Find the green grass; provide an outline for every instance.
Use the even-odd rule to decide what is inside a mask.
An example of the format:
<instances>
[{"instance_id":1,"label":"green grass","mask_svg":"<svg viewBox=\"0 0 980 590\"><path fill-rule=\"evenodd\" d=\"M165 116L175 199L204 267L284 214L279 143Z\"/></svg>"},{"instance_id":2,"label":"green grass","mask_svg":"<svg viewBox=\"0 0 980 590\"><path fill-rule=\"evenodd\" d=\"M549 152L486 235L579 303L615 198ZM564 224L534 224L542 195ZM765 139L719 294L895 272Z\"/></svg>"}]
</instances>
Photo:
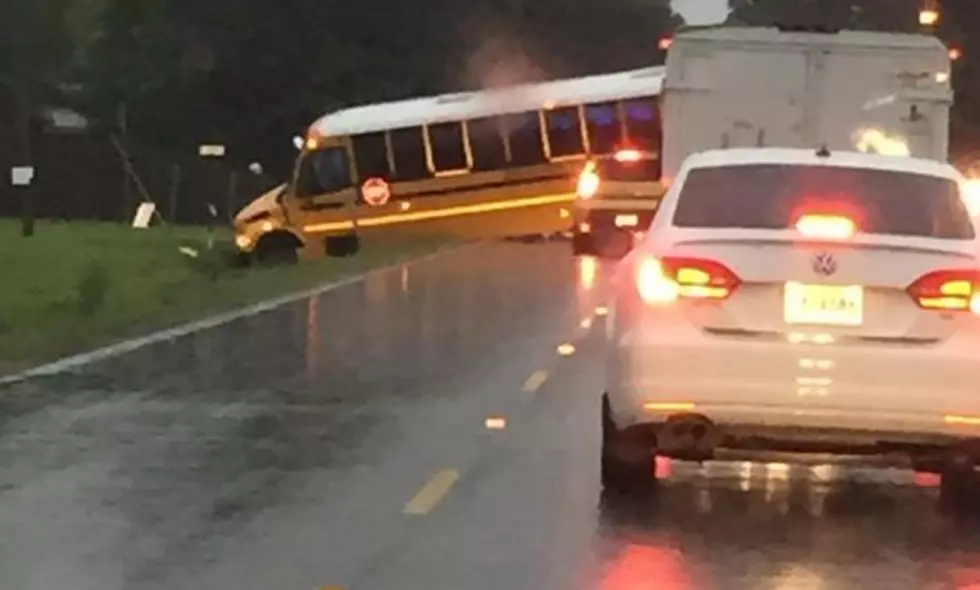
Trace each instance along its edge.
<instances>
[{"instance_id":1,"label":"green grass","mask_svg":"<svg viewBox=\"0 0 980 590\"><path fill-rule=\"evenodd\" d=\"M359 255L343 259L327 258L282 268L235 268L228 264L230 236L225 229L211 234L200 228L134 230L122 225L89 223L39 223L35 237L23 239L16 221L0 220L0 272L4 273L0 289L0 373L9 372L61 356L288 293L308 289L333 280L435 251L448 243L440 238L367 239ZM189 247L200 253L196 258L180 252L181 247ZM213 235L218 246L210 251L206 244Z\"/></svg>"}]
</instances>

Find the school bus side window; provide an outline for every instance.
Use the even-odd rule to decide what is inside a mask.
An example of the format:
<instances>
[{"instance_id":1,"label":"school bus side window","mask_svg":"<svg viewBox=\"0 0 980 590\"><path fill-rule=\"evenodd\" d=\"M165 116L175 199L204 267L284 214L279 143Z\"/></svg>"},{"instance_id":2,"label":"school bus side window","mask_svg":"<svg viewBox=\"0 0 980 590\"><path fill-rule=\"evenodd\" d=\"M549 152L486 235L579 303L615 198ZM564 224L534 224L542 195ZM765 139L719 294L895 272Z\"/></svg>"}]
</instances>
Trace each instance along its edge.
<instances>
[{"instance_id":1,"label":"school bus side window","mask_svg":"<svg viewBox=\"0 0 980 590\"><path fill-rule=\"evenodd\" d=\"M362 182L368 178L377 177L388 179L392 176L389 165L384 131L353 136L352 141L355 164L358 174L358 181Z\"/></svg>"},{"instance_id":2,"label":"school bus side window","mask_svg":"<svg viewBox=\"0 0 980 590\"><path fill-rule=\"evenodd\" d=\"M506 151L502 131L502 120L494 117L475 119L466 122L473 160L473 169L479 171L487 171L500 170L506 168Z\"/></svg>"},{"instance_id":3,"label":"school bus side window","mask_svg":"<svg viewBox=\"0 0 980 590\"><path fill-rule=\"evenodd\" d=\"M547 126L548 139L551 158L557 158L579 155L585 152L581 131L578 107L563 107L544 112Z\"/></svg>"},{"instance_id":4,"label":"school bus side window","mask_svg":"<svg viewBox=\"0 0 980 590\"><path fill-rule=\"evenodd\" d=\"M531 111L507 116L506 120L511 149L511 156L510 165L515 166L526 166L546 163L546 158L543 148L542 135L538 111Z\"/></svg>"},{"instance_id":5,"label":"school bus side window","mask_svg":"<svg viewBox=\"0 0 980 590\"><path fill-rule=\"evenodd\" d=\"M464 140L462 125L456 122L430 124L428 128L429 137L432 153L432 160L434 171L441 172L469 169Z\"/></svg>"},{"instance_id":6,"label":"school bus side window","mask_svg":"<svg viewBox=\"0 0 980 590\"><path fill-rule=\"evenodd\" d=\"M585 106L585 117L589 141L590 153L598 155L613 154L622 143L622 127L616 102L596 103Z\"/></svg>"},{"instance_id":7,"label":"school bus side window","mask_svg":"<svg viewBox=\"0 0 980 590\"><path fill-rule=\"evenodd\" d=\"M422 129L421 127L411 127L389 131L395 168L395 179L401 181L411 181L432 178L428 168Z\"/></svg>"},{"instance_id":8,"label":"school bus side window","mask_svg":"<svg viewBox=\"0 0 980 590\"><path fill-rule=\"evenodd\" d=\"M301 157L297 180L297 189L296 193L298 197L310 197L342 190L353 187L353 180L350 173L348 152L344 147L331 147L323 149L304 153Z\"/></svg>"},{"instance_id":9,"label":"school bus side window","mask_svg":"<svg viewBox=\"0 0 980 590\"><path fill-rule=\"evenodd\" d=\"M661 146L660 136L661 132L657 99L652 97L624 101L623 105L626 121L627 132L629 143L636 148L659 153Z\"/></svg>"}]
</instances>

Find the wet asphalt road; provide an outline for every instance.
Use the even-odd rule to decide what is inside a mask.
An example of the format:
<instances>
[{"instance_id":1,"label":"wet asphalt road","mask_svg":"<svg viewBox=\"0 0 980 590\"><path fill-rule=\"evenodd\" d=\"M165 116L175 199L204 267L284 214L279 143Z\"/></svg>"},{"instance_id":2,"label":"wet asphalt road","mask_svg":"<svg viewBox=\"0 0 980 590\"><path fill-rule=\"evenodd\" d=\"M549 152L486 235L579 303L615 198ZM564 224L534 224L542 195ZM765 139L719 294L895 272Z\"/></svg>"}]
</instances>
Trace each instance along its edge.
<instances>
[{"instance_id":1,"label":"wet asphalt road","mask_svg":"<svg viewBox=\"0 0 980 590\"><path fill-rule=\"evenodd\" d=\"M570 257L567 244L477 246L386 273L297 304L60 375L10 386L0 391L0 590L230 589L241 590L346 588L360 590L523 589L684 590L689 589L980 588L980 521L943 516L935 509L936 480L902 471L754 463L664 464L670 473L657 496L630 502L602 497L598 480L598 400L602 379L596 307L602 303L607 268Z\"/></svg>"}]
</instances>

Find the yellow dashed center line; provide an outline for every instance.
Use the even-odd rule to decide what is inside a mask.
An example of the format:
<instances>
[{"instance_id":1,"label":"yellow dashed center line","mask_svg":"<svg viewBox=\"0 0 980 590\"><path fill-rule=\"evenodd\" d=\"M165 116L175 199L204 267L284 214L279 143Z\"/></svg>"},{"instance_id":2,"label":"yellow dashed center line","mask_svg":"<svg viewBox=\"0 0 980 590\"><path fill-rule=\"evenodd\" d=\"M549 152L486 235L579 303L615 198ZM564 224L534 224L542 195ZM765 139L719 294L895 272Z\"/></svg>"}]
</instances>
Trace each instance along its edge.
<instances>
[{"instance_id":1,"label":"yellow dashed center line","mask_svg":"<svg viewBox=\"0 0 980 590\"><path fill-rule=\"evenodd\" d=\"M537 391L545 382L548 378L548 371L541 370L532 374L525 382L522 388L524 392L533 393Z\"/></svg>"},{"instance_id":2,"label":"yellow dashed center line","mask_svg":"<svg viewBox=\"0 0 980 590\"><path fill-rule=\"evenodd\" d=\"M453 469L443 469L436 473L420 491L405 506L403 513L411 515L426 515L445 497L460 477L459 472Z\"/></svg>"}]
</instances>

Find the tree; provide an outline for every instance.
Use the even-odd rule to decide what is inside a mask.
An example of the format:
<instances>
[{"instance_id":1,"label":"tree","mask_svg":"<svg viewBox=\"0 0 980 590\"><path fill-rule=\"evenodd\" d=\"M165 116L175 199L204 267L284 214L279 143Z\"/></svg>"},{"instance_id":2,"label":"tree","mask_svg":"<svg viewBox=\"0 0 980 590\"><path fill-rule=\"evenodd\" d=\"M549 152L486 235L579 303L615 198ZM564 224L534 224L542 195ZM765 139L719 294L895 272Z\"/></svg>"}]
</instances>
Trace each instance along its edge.
<instances>
[{"instance_id":1,"label":"tree","mask_svg":"<svg viewBox=\"0 0 980 590\"><path fill-rule=\"evenodd\" d=\"M289 139L323 112L356 103L375 102L525 80L580 75L653 63L659 34L679 24L666 0L545 0L424 0L415 4L390 0L206 0L106 0L100 35L91 50L86 75L90 108L110 120L119 104L127 104L131 132L156 144L187 152L203 139L227 144L231 157L262 161L268 169L285 174L292 155Z\"/></svg>"},{"instance_id":2,"label":"tree","mask_svg":"<svg viewBox=\"0 0 980 590\"><path fill-rule=\"evenodd\" d=\"M792 24L813 25L825 25L848 29L913 32L917 29L920 0L729 0L730 13L729 22L751 25Z\"/></svg>"}]
</instances>

